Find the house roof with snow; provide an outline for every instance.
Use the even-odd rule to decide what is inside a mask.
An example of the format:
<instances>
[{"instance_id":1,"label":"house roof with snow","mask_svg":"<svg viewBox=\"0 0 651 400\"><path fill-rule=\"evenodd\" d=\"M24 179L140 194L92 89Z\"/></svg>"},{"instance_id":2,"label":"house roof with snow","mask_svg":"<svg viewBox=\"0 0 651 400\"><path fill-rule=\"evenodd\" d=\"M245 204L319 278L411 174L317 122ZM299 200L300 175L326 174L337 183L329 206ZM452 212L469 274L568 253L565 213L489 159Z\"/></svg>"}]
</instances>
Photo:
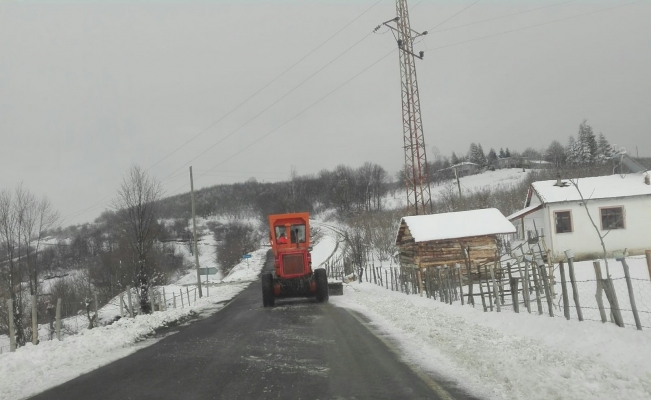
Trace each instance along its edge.
<instances>
[{"instance_id":1,"label":"house roof with snow","mask_svg":"<svg viewBox=\"0 0 651 400\"><path fill-rule=\"evenodd\" d=\"M644 183L644 174L640 173L636 173L623 176L615 175L585 178L578 179L578 187L584 199L602 199L617 198L637 196L651 196L651 186ZM543 203L557 203L564 202L581 201L581 196L575 187L568 181L562 181L568 184L564 186L558 186L556 180L533 182L532 187L535 192Z\"/></svg>"},{"instance_id":2,"label":"house roof with snow","mask_svg":"<svg viewBox=\"0 0 651 400\"><path fill-rule=\"evenodd\" d=\"M420 242L444 240L501 234L512 233L516 232L514 225L506 219L500 211L494 208L484 209L447 213L426 215L403 217L401 224L405 223L416 243ZM403 229L399 229L397 236L396 243L400 242Z\"/></svg>"}]
</instances>

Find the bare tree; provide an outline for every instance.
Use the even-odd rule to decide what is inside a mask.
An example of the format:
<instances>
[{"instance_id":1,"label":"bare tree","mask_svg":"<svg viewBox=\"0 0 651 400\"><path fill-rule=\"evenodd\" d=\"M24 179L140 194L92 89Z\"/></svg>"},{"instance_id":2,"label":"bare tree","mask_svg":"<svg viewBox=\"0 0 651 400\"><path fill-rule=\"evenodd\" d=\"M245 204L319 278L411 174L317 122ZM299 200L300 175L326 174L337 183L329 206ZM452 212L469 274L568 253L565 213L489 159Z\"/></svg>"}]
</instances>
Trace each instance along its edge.
<instances>
[{"instance_id":1,"label":"bare tree","mask_svg":"<svg viewBox=\"0 0 651 400\"><path fill-rule=\"evenodd\" d=\"M148 272L147 257L148 253L152 247L157 236L157 206L163 192L160 182L148 175L146 171L134 164L128 171L113 203L118 222L119 230L126 240L133 254L133 262L137 278L137 284L140 292L141 312L146 313L151 312L148 293L150 284Z\"/></svg>"},{"instance_id":2,"label":"bare tree","mask_svg":"<svg viewBox=\"0 0 651 400\"><path fill-rule=\"evenodd\" d=\"M610 278L609 267L608 263L606 245L605 247L604 239L610 232L610 230L606 231L606 233L602 234L595 222L588 208L588 202L591 198L585 199L578 185L580 179L569 179L570 183L574 186L578 193L582 201L581 203L584 207L587 214L600 240L601 245L603 252L603 258L605 265L606 269L607 277Z\"/></svg>"},{"instance_id":3,"label":"bare tree","mask_svg":"<svg viewBox=\"0 0 651 400\"><path fill-rule=\"evenodd\" d=\"M58 214L52 207L46 196L39 201L28 189L19 184L14 191L4 190L0 193L0 242L6 251L7 258L4 279L14 305L13 313L16 326L16 338L19 345L24 345L27 336L23 321L24 313L24 289L22 285L25 275L28 279L30 294L37 295L38 289L38 276L39 268L38 251L45 231L53 227L58 219Z\"/></svg>"},{"instance_id":4,"label":"bare tree","mask_svg":"<svg viewBox=\"0 0 651 400\"><path fill-rule=\"evenodd\" d=\"M25 250L25 258L28 270L30 294L36 295L38 291L38 282L40 269L38 259L38 254L42 240L46 231L54 227L59 219L59 213L55 210L47 197L43 196L39 202L28 190L24 194L24 217L22 221L24 225L22 232L22 239Z\"/></svg>"}]
</instances>

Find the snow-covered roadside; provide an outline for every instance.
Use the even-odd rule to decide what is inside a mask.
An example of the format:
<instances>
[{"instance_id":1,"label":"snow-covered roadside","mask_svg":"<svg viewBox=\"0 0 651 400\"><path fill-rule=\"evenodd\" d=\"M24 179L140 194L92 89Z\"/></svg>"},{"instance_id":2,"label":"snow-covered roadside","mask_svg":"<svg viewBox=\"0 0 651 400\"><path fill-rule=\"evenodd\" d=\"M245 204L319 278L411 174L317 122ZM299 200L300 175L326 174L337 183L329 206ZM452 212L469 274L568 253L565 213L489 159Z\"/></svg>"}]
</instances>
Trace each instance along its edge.
<instances>
[{"instance_id":1,"label":"snow-covered roadside","mask_svg":"<svg viewBox=\"0 0 651 400\"><path fill-rule=\"evenodd\" d=\"M264 263L267 249L252 252L252 258L237 265L223 281L231 282L209 288L209 296L198 300L190 306L186 305L182 309L179 301L176 309L172 308L172 299L167 298L168 310L147 315L139 315L134 318L123 318L113 324L89 330L83 330L77 335L67 337L62 341L45 341L36 346L28 344L15 352L0 354L0 400L14 400L28 397L126 356L145 346L155 343L157 339L147 339L158 329L172 325L194 317L206 317L221 309L227 301L234 297L256 279ZM168 293L178 289L177 285L170 285Z\"/></svg>"},{"instance_id":2,"label":"snow-covered roadside","mask_svg":"<svg viewBox=\"0 0 651 400\"><path fill-rule=\"evenodd\" d=\"M344 296L329 298L333 304L360 312L371 320L371 324L397 344L406 361L419 366L430 373L456 382L465 390L482 398L578 399L651 398L651 334L646 331L640 332L589 321L580 322L534 315L506 313L483 313L481 309L458 305L448 305L415 295L409 296L366 283L347 285Z\"/></svg>"}]
</instances>

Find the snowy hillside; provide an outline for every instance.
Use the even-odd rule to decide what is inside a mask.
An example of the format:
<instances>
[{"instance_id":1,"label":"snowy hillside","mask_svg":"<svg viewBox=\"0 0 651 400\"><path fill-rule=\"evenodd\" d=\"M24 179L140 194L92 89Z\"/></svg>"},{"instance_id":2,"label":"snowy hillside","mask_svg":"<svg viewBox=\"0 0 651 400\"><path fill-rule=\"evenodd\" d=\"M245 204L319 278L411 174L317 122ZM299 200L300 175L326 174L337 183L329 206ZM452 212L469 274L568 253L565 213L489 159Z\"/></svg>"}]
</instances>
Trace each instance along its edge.
<instances>
[{"instance_id":1,"label":"snowy hillside","mask_svg":"<svg viewBox=\"0 0 651 400\"><path fill-rule=\"evenodd\" d=\"M462 191L462 193L467 194L478 190L487 188L494 189L511 186L520 183L526 176L526 172L522 173L522 169L516 168L514 169L500 169L493 171L487 171L474 175L463 176L459 179ZM404 188L392 194L388 194L383 200L386 209L393 209L406 207L406 193ZM441 194L452 189L456 194L458 191L456 180L450 180L437 184L432 184L430 187L432 199L436 201Z\"/></svg>"}]
</instances>

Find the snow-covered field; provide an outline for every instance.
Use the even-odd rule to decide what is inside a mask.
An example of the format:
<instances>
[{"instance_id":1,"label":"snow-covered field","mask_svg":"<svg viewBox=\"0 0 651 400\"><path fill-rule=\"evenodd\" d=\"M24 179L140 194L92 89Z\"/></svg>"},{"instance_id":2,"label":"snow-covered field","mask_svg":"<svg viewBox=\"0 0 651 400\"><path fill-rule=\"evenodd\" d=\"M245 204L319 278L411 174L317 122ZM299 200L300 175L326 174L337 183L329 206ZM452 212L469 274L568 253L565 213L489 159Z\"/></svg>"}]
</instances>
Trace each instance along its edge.
<instances>
[{"instance_id":1,"label":"snow-covered field","mask_svg":"<svg viewBox=\"0 0 651 400\"><path fill-rule=\"evenodd\" d=\"M463 193L467 194L481 189L488 188L495 189L499 187L507 187L519 183L525 178L527 173L517 168L501 169L493 171L486 171L480 174L464 176L460 178L460 183ZM394 209L406 207L406 195L404 190L387 195L383 200L385 209ZM458 192L456 181L450 180L437 185L433 183L430 188L432 198L436 199L444 192L450 190L450 185L456 194Z\"/></svg>"},{"instance_id":2,"label":"snow-covered field","mask_svg":"<svg viewBox=\"0 0 651 400\"><path fill-rule=\"evenodd\" d=\"M145 346L151 345L158 340L150 338L158 329L193 318L209 316L223 307L226 301L230 300L257 278L266 258L267 248L251 252L252 258L237 265L224 280L225 283L211 285L208 290L209 297L204 287L204 297L195 301L192 293L193 287L174 285L162 287L166 292L168 310L147 315L139 315L134 318L123 318L113 324L92 329L82 329L79 334L66 337L62 340L44 341L37 346L28 344L15 352L0 354L0 400L15 400L28 397L69 380L128 355ZM119 307L111 305L100 311L100 317L104 319L119 313ZM176 308L173 308L173 293L179 293L180 289L185 297L190 290L190 305L185 301L183 308L178 294Z\"/></svg>"}]
</instances>

